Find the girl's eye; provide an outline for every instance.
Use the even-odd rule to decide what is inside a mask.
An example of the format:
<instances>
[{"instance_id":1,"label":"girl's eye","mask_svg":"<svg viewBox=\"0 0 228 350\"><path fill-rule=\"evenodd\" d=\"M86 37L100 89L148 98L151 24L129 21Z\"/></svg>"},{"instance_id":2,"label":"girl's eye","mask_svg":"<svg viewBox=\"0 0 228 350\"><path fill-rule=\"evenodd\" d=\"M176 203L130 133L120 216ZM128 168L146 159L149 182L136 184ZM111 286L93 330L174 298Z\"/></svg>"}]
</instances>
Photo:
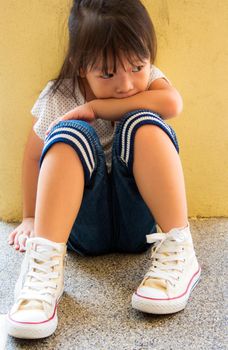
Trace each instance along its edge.
<instances>
[{"instance_id":1,"label":"girl's eye","mask_svg":"<svg viewBox=\"0 0 228 350\"><path fill-rule=\"evenodd\" d=\"M132 70L133 72L137 72L142 71L140 70L144 67L142 66L134 66Z\"/></svg>"},{"instance_id":2,"label":"girl's eye","mask_svg":"<svg viewBox=\"0 0 228 350\"><path fill-rule=\"evenodd\" d=\"M103 73L105 74L101 75L101 78L105 79L109 79L113 77L114 75L111 73Z\"/></svg>"},{"instance_id":3,"label":"girl's eye","mask_svg":"<svg viewBox=\"0 0 228 350\"><path fill-rule=\"evenodd\" d=\"M112 73L105 72L107 73L102 74L100 77L104 79L109 79L113 77L115 75ZM144 66L134 66L132 69L133 72L137 72L141 71Z\"/></svg>"}]
</instances>

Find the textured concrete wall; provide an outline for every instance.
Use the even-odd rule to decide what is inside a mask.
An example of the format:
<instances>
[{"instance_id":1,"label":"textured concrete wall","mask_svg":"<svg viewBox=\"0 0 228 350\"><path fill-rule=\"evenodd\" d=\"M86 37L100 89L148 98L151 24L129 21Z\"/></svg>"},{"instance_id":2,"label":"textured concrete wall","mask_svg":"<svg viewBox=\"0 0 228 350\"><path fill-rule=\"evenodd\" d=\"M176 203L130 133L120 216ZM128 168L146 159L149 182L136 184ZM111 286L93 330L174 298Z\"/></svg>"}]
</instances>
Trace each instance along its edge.
<instances>
[{"instance_id":1,"label":"textured concrete wall","mask_svg":"<svg viewBox=\"0 0 228 350\"><path fill-rule=\"evenodd\" d=\"M228 107L227 103L228 75L228 2L221 0L214 1L208 0L152 0L145 0L144 2L150 13L155 26L158 38L158 49L157 64L167 75L182 94L184 102L184 109L179 117L168 120L169 124L175 128L180 145L180 155L184 170L189 210L189 216L228 216Z\"/></svg>"},{"instance_id":2,"label":"textured concrete wall","mask_svg":"<svg viewBox=\"0 0 228 350\"><path fill-rule=\"evenodd\" d=\"M227 87L228 68L227 61L228 47L227 43L228 31L228 2L219 0L215 2L208 0L171 0L144 0L156 27L159 45L156 65L162 69L182 94L184 101L184 109L181 116L167 121L176 131L180 146L180 155L184 170L190 216L228 216L228 182L227 177L228 159L227 155L228 151ZM61 64L66 46L67 34L63 29L66 22L71 0L23 0L23 6L20 0L5 1L0 0L1 9L0 16L0 41L1 45L0 66L0 220L21 220L22 206L21 170L24 148L32 120L30 110L39 93L47 82L55 77Z\"/></svg>"}]
</instances>

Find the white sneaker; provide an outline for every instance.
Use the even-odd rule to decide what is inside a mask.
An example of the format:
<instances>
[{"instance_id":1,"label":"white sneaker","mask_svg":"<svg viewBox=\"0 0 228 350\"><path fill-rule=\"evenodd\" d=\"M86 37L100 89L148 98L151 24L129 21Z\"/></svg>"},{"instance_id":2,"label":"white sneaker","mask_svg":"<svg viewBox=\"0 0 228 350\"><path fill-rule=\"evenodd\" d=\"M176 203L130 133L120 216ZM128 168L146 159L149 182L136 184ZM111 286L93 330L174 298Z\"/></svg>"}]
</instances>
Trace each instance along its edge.
<instances>
[{"instance_id":1,"label":"white sneaker","mask_svg":"<svg viewBox=\"0 0 228 350\"><path fill-rule=\"evenodd\" d=\"M147 243L155 243L152 248L151 259L152 257L152 266L146 274L142 282L132 297L132 307L141 311L154 314L167 314L177 312L185 308L192 291L199 281L201 270L196 257L192 240L189 222L187 228L175 228L166 233L156 233L147 235Z\"/></svg>"},{"instance_id":2,"label":"white sneaker","mask_svg":"<svg viewBox=\"0 0 228 350\"><path fill-rule=\"evenodd\" d=\"M19 338L28 339L36 339L50 336L56 330L58 321L57 316L57 304L63 292L64 284L63 269L64 271L64 259L66 255L66 243L56 243L40 237L36 237L27 239L26 246L26 251L24 259L22 263L20 275L15 287L15 302L7 317L7 330L9 335Z\"/></svg>"}]
</instances>

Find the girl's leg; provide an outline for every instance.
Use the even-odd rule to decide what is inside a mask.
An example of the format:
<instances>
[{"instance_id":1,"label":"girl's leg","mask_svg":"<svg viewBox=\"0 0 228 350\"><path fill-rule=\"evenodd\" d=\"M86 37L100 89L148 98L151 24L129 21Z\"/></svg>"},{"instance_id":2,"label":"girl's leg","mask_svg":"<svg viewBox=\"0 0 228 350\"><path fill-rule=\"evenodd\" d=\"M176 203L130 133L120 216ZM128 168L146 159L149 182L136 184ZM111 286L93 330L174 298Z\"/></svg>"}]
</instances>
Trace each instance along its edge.
<instances>
[{"instance_id":1,"label":"girl's leg","mask_svg":"<svg viewBox=\"0 0 228 350\"><path fill-rule=\"evenodd\" d=\"M61 142L53 144L52 146L44 157L40 171L38 183L36 204L35 217L35 225L34 230L35 236L42 237L58 243L66 243L72 227L81 205L84 188L84 173L82 164L76 152L70 145Z\"/></svg>"},{"instance_id":2,"label":"girl's leg","mask_svg":"<svg viewBox=\"0 0 228 350\"><path fill-rule=\"evenodd\" d=\"M112 209L110 201L111 191L106 171L105 156L97 134L93 127L84 121L78 120L69 120L58 123L46 139L40 160L40 171L37 189L37 194L35 216L35 225L34 229L35 235L59 243L67 243L68 248L75 251L81 255L96 255L107 251L110 247L112 235Z\"/></svg>"},{"instance_id":3,"label":"girl's leg","mask_svg":"<svg viewBox=\"0 0 228 350\"><path fill-rule=\"evenodd\" d=\"M184 179L180 158L172 142L166 133L162 129L155 125L142 125L137 131L135 136L134 151L133 173L140 193L151 212L157 223L163 232L167 232L175 227L185 227L188 223L188 219L186 197Z\"/></svg>"},{"instance_id":4,"label":"girl's leg","mask_svg":"<svg viewBox=\"0 0 228 350\"><path fill-rule=\"evenodd\" d=\"M142 196L159 226L162 230L162 234L152 234L147 236L147 241L156 245L152 248L152 265L144 277L143 280L132 297L132 304L133 308L146 312L156 314L167 314L180 311L184 309L187 303L192 290L199 281L201 270L196 257L188 221L185 187L183 174L179 156L170 138L162 129L155 125L143 125L137 130L135 138L135 148L133 168L136 183Z\"/></svg>"},{"instance_id":5,"label":"girl's leg","mask_svg":"<svg viewBox=\"0 0 228 350\"><path fill-rule=\"evenodd\" d=\"M35 223L34 232L36 237L28 239L26 245L26 253L21 268L21 272L15 287L15 301L13 306L9 312L7 319L7 332L12 336L25 339L35 339L44 338L54 333L58 324L57 309L58 302L63 292L64 286L64 264L66 252L66 243L82 200L82 195L84 187L84 173L82 166L74 149L69 145L62 143L55 143L46 154L43 160L40 171L38 182L35 216Z\"/></svg>"},{"instance_id":6,"label":"girl's leg","mask_svg":"<svg viewBox=\"0 0 228 350\"><path fill-rule=\"evenodd\" d=\"M34 232L36 237L29 238L26 243L26 251L21 270L15 289L15 302L7 317L7 326L8 334L18 338L33 339L43 338L52 335L56 329L58 321L57 314L57 305L63 292L64 286L64 271L65 259L68 237L74 227L71 243L72 248L76 241L82 244L82 250L92 246L92 250L99 250L101 244L103 249L108 249L107 245L110 239L110 230L106 230L109 226L105 226L106 222L110 225L109 217L109 189L106 180L104 153L94 130L84 121L66 121L57 125L46 140L40 161L41 166L38 182L36 203ZM104 171L97 172L96 181L90 184L96 166ZM100 226L96 225L98 211L102 219ZM106 200L103 206L99 203L104 199ZM83 211L79 210L84 207Z\"/></svg>"},{"instance_id":7,"label":"girl's leg","mask_svg":"<svg viewBox=\"0 0 228 350\"><path fill-rule=\"evenodd\" d=\"M200 275L200 268L195 254L188 220L184 181L180 160L178 154L179 148L175 133L169 125L165 123L159 115L149 110L132 111L122 118L117 130L114 158L115 164L114 169L119 176L115 188L118 195L116 204L122 203L119 199L124 189L126 195L121 199L124 203L133 202L135 207L130 210L122 206L122 222L126 221L131 228L122 233L123 238L119 241L123 244L135 247L135 251L139 250L140 243L137 238L141 239L142 245L146 241L149 245L153 244L151 251L152 264L132 297L132 304L133 308L149 313L162 314L177 312L185 308L191 292L198 282ZM160 227L162 232L157 233L153 225L154 220ZM140 214L140 218L137 214L142 208L142 202L146 205ZM149 221L147 212L151 218ZM139 192L141 198L137 197ZM136 236L134 234L136 226Z\"/></svg>"}]
</instances>

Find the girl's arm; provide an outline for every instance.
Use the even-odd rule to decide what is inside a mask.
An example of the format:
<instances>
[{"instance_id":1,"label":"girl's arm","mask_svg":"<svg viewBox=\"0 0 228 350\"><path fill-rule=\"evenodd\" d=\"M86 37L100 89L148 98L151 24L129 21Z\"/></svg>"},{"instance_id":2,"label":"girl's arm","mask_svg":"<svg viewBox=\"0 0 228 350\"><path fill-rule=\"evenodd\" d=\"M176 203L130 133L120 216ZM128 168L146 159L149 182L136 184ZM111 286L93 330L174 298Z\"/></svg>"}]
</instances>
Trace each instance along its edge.
<instances>
[{"instance_id":1,"label":"girl's arm","mask_svg":"<svg viewBox=\"0 0 228 350\"><path fill-rule=\"evenodd\" d=\"M148 90L139 93L133 96L121 99L117 99L113 98L109 99L99 99L93 100L89 102L97 117L103 119L115 121L120 119L124 114L132 110L141 109L149 109L159 114L164 119L168 119L176 116L181 113L183 106L182 98L177 90L168 83L165 79L161 78L156 80L152 82Z\"/></svg>"},{"instance_id":2,"label":"girl's arm","mask_svg":"<svg viewBox=\"0 0 228 350\"><path fill-rule=\"evenodd\" d=\"M33 130L33 126L37 120L34 118L33 124L30 132L24 152L22 167L22 181L23 203L23 218L34 217L35 215L36 196L38 180L39 172L39 161L42 151L44 144L43 140L38 137Z\"/></svg>"},{"instance_id":3,"label":"girl's arm","mask_svg":"<svg viewBox=\"0 0 228 350\"><path fill-rule=\"evenodd\" d=\"M77 119L92 122L97 118L113 121L117 121L121 119L123 115L130 111L140 109L148 109L159 114L164 119L168 119L178 115L182 111L183 105L182 99L178 91L168 83L165 79L161 78L152 82L148 90L136 94L136 95L126 98L118 99L114 98L106 99L98 99L92 100L82 105L78 106L50 124L49 128L46 133L47 136L50 131L58 122L62 120Z\"/></svg>"}]
</instances>

